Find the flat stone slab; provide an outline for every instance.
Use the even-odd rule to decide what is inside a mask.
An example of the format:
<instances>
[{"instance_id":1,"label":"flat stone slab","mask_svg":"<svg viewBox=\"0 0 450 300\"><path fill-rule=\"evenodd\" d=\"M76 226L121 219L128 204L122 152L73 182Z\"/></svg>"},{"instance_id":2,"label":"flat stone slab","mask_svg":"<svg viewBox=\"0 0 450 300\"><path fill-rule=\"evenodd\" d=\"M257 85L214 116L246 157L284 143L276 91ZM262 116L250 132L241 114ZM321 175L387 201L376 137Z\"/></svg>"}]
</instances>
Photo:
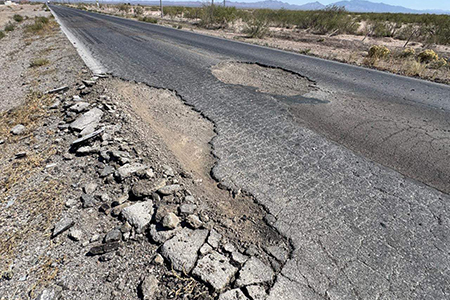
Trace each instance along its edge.
<instances>
[{"instance_id":1,"label":"flat stone slab","mask_svg":"<svg viewBox=\"0 0 450 300\"><path fill-rule=\"evenodd\" d=\"M64 92L70 89L69 88L68 86L62 86L48 91L45 93L50 94Z\"/></svg>"},{"instance_id":2,"label":"flat stone slab","mask_svg":"<svg viewBox=\"0 0 450 300\"><path fill-rule=\"evenodd\" d=\"M147 169L148 167L139 163L131 163L133 164L128 164L124 165L117 169L118 174L121 179L122 179L126 178L139 171Z\"/></svg>"},{"instance_id":3,"label":"flat stone slab","mask_svg":"<svg viewBox=\"0 0 450 300\"><path fill-rule=\"evenodd\" d=\"M95 123L99 123L103 115L103 111L98 108L93 108L79 117L74 121L70 124L70 128L74 130L81 131L91 124Z\"/></svg>"},{"instance_id":4,"label":"flat stone slab","mask_svg":"<svg viewBox=\"0 0 450 300\"><path fill-rule=\"evenodd\" d=\"M208 235L208 230L192 230L187 228L183 228L176 236L169 240L164 243L161 249L161 253L167 260L171 262L174 269L178 271L184 271L188 273L192 270L197 260L197 254L199 250L205 242Z\"/></svg>"},{"instance_id":5,"label":"flat stone slab","mask_svg":"<svg viewBox=\"0 0 450 300\"><path fill-rule=\"evenodd\" d=\"M239 277L236 282L237 286L242 287L240 286L252 285L267 282L271 282L274 278L275 274L273 270L259 259L255 257L251 257L243 266L239 273Z\"/></svg>"},{"instance_id":6,"label":"flat stone slab","mask_svg":"<svg viewBox=\"0 0 450 300\"><path fill-rule=\"evenodd\" d=\"M163 195L171 195L175 193L176 192L180 191L183 188L180 185L176 184L171 184L173 185L168 185L159 189L158 190L157 192Z\"/></svg>"},{"instance_id":7,"label":"flat stone slab","mask_svg":"<svg viewBox=\"0 0 450 300\"><path fill-rule=\"evenodd\" d=\"M131 225L135 227L137 232L141 232L150 222L153 214L153 202L149 200L149 201L137 203L127 207L122 210L121 214L124 219Z\"/></svg>"},{"instance_id":8,"label":"flat stone slab","mask_svg":"<svg viewBox=\"0 0 450 300\"><path fill-rule=\"evenodd\" d=\"M54 229L53 228L52 238L53 238L65 231L72 227L75 223L72 219L68 218L63 218L58 222L56 223Z\"/></svg>"},{"instance_id":9,"label":"flat stone slab","mask_svg":"<svg viewBox=\"0 0 450 300\"><path fill-rule=\"evenodd\" d=\"M229 283L231 279L237 271L235 267L229 263L229 259L223 255L215 251L213 251L205 256L197 262L197 265L194 269L192 273L197 276L203 281L207 283L212 286L214 290L220 291Z\"/></svg>"},{"instance_id":10,"label":"flat stone slab","mask_svg":"<svg viewBox=\"0 0 450 300\"><path fill-rule=\"evenodd\" d=\"M89 103L85 102L78 102L70 107L69 110L72 111L79 113L84 111L87 110L90 105Z\"/></svg>"},{"instance_id":11,"label":"flat stone slab","mask_svg":"<svg viewBox=\"0 0 450 300\"><path fill-rule=\"evenodd\" d=\"M228 291L220 295L219 300L250 300L245 295L240 289L234 289L229 291ZM290 299L293 300L295 299Z\"/></svg>"}]
</instances>

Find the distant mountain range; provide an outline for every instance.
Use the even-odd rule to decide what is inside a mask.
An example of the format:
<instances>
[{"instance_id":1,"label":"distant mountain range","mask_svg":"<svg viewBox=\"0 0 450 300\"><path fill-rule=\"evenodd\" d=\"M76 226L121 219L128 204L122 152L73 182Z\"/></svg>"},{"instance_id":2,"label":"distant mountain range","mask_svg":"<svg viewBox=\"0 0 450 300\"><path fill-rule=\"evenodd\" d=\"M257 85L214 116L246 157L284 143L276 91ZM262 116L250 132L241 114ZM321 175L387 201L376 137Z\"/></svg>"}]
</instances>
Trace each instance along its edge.
<instances>
[{"instance_id":1,"label":"distant mountain range","mask_svg":"<svg viewBox=\"0 0 450 300\"><path fill-rule=\"evenodd\" d=\"M389 13L396 13L435 14L450 14L450 10L446 11L442 10L415 10L400 6L395 6L382 3L378 3L362 0L350 0L348 1L341 1L328 5L329 6L336 5L334 6L344 7L347 11L354 12L366 12ZM297 5L275 0L270 0L255 2L240 2L228 1L226 0L226 6L233 6L237 8L261 8L276 9L299 10L320 10L328 7L318 2L313 2L302 5ZM187 6L196 7L204 5L206 2L196 1L163 1L164 5L169 6ZM159 0L152 0L148 1L144 0L133 0L129 1L125 0L122 1L106 0L106 2L129 2L135 4L159 5ZM224 2L222 0L215 0L215 3L219 5Z\"/></svg>"}]
</instances>

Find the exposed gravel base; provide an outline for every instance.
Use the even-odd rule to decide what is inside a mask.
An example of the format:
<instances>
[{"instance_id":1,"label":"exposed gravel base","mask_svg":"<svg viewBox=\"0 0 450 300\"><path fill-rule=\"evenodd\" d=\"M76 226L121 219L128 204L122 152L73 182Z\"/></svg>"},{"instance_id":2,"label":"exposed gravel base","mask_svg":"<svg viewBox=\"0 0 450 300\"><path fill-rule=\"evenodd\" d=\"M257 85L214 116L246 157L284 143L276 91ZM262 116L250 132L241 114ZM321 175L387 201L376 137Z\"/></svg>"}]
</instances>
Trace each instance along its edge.
<instances>
[{"instance_id":1,"label":"exposed gravel base","mask_svg":"<svg viewBox=\"0 0 450 300\"><path fill-rule=\"evenodd\" d=\"M21 63L23 81L30 81L30 87L22 90L19 81L11 81L10 86L16 93L6 94L0 126L0 181L2 185L0 219L0 299L114 299L218 299L221 294L236 287L237 281L243 295L248 284L257 287L263 295L274 282L274 276L256 280L248 270L265 271L277 275L287 258L276 254L291 252L290 245L266 224L264 210L255 203L252 197L218 188L216 182L210 178L209 171L214 163L208 142L215 135L212 124L183 103L175 93L115 79L91 77L69 42L55 29L34 40L24 49L19 47L16 55L25 58ZM43 49L50 65L29 72L26 60L34 59L31 53L42 53ZM23 32L17 30L17 35L8 36L10 45L19 45ZM227 268L223 273L210 270L222 266ZM1 73L0 80L7 80L8 73ZM249 257L258 258L256 266ZM53 93L43 93L58 87Z\"/></svg>"}]
</instances>

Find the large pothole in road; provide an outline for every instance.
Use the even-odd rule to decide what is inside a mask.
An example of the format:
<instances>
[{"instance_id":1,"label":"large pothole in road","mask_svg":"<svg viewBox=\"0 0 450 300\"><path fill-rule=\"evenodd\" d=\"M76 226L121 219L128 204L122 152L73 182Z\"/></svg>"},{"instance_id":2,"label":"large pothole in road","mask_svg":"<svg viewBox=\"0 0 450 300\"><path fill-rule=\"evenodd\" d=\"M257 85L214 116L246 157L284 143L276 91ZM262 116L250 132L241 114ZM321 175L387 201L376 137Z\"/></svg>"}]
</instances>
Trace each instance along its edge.
<instances>
[{"instance_id":1,"label":"large pothole in road","mask_svg":"<svg viewBox=\"0 0 450 300\"><path fill-rule=\"evenodd\" d=\"M254 88L258 92L288 97L304 95L317 89L315 83L304 76L278 68L269 67L254 63L236 62L222 62L212 67L212 74L221 81L225 83L246 86Z\"/></svg>"}]
</instances>

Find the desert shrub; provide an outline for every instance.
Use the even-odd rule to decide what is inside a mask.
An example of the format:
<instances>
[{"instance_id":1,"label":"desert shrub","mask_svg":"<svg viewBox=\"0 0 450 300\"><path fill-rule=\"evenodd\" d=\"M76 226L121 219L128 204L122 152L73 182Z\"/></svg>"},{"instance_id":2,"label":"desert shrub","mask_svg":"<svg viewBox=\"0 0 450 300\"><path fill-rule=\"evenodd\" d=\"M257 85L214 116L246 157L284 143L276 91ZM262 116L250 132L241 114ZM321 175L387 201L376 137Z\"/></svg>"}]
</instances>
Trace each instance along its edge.
<instances>
[{"instance_id":1,"label":"desert shrub","mask_svg":"<svg viewBox=\"0 0 450 300\"><path fill-rule=\"evenodd\" d=\"M4 38L5 37L5 33L4 32L0 30L0 39Z\"/></svg>"},{"instance_id":2,"label":"desert shrub","mask_svg":"<svg viewBox=\"0 0 450 300\"><path fill-rule=\"evenodd\" d=\"M386 46L380 45L382 46L376 45L369 47L368 56L370 58L379 59L383 59L388 57L390 53L390 51Z\"/></svg>"},{"instance_id":3,"label":"desert shrub","mask_svg":"<svg viewBox=\"0 0 450 300\"><path fill-rule=\"evenodd\" d=\"M443 58L440 58L436 60L431 62L429 65L430 68L435 69L439 69L448 65L448 61L447 60Z\"/></svg>"},{"instance_id":4,"label":"desert shrub","mask_svg":"<svg viewBox=\"0 0 450 300\"><path fill-rule=\"evenodd\" d=\"M409 59L411 60L407 60L403 65L402 70L403 68L403 73L408 76L419 76L424 72L426 68L425 65L413 59Z\"/></svg>"},{"instance_id":5,"label":"desert shrub","mask_svg":"<svg viewBox=\"0 0 450 300\"><path fill-rule=\"evenodd\" d=\"M134 14L137 15L142 15L144 11L144 9L140 6L136 6L134 9Z\"/></svg>"},{"instance_id":6,"label":"desert shrub","mask_svg":"<svg viewBox=\"0 0 450 300\"><path fill-rule=\"evenodd\" d=\"M124 12L126 13L130 11L130 5L123 3L124 4L119 4L117 7L119 11Z\"/></svg>"},{"instance_id":7,"label":"desert shrub","mask_svg":"<svg viewBox=\"0 0 450 300\"><path fill-rule=\"evenodd\" d=\"M206 27L213 27L226 28L229 22L235 21L237 18L237 12L238 10L234 7L227 7L212 5L204 6L201 11L199 16L201 20L199 25Z\"/></svg>"},{"instance_id":8,"label":"desert shrub","mask_svg":"<svg viewBox=\"0 0 450 300\"><path fill-rule=\"evenodd\" d=\"M48 59L40 58L38 59L32 60L30 64L30 67L35 68L33 67L38 67L43 66L49 64L49 60Z\"/></svg>"},{"instance_id":9,"label":"desert shrub","mask_svg":"<svg viewBox=\"0 0 450 300\"><path fill-rule=\"evenodd\" d=\"M8 24L4 27L4 29L7 33L8 32L13 31L15 28L13 24L10 23Z\"/></svg>"},{"instance_id":10,"label":"desert shrub","mask_svg":"<svg viewBox=\"0 0 450 300\"><path fill-rule=\"evenodd\" d=\"M248 21L243 31L249 38L263 38L268 32L268 27L267 20L261 17L256 17Z\"/></svg>"},{"instance_id":11,"label":"desert shrub","mask_svg":"<svg viewBox=\"0 0 450 300\"><path fill-rule=\"evenodd\" d=\"M139 20L144 22L153 23L155 24L158 23L158 20L155 18L147 16L143 16L145 17L140 17Z\"/></svg>"},{"instance_id":12,"label":"desert shrub","mask_svg":"<svg viewBox=\"0 0 450 300\"><path fill-rule=\"evenodd\" d=\"M170 6L166 6L168 7L163 7L163 9L164 15L168 16L172 18L174 18L178 16L182 16L183 12L185 8L184 7Z\"/></svg>"},{"instance_id":13,"label":"desert shrub","mask_svg":"<svg viewBox=\"0 0 450 300\"><path fill-rule=\"evenodd\" d=\"M13 19L17 22L22 22L24 18L20 15L19 14L15 14L13 17Z\"/></svg>"},{"instance_id":14,"label":"desert shrub","mask_svg":"<svg viewBox=\"0 0 450 300\"><path fill-rule=\"evenodd\" d=\"M412 48L408 47L410 48L405 48L400 54L400 56L404 58L411 57L415 56L416 53L414 48Z\"/></svg>"},{"instance_id":15,"label":"desert shrub","mask_svg":"<svg viewBox=\"0 0 450 300\"><path fill-rule=\"evenodd\" d=\"M433 50L429 49L422 51L418 56L419 60L422 62L428 63L433 61L437 61L439 58L438 54L436 54Z\"/></svg>"},{"instance_id":16,"label":"desert shrub","mask_svg":"<svg viewBox=\"0 0 450 300\"><path fill-rule=\"evenodd\" d=\"M35 33L42 31L49 22L49 18L43 17L36 17L34 23L34 24L29 25L26 27L26 31L28 32Z\"/></svg>"}]
</instances>

